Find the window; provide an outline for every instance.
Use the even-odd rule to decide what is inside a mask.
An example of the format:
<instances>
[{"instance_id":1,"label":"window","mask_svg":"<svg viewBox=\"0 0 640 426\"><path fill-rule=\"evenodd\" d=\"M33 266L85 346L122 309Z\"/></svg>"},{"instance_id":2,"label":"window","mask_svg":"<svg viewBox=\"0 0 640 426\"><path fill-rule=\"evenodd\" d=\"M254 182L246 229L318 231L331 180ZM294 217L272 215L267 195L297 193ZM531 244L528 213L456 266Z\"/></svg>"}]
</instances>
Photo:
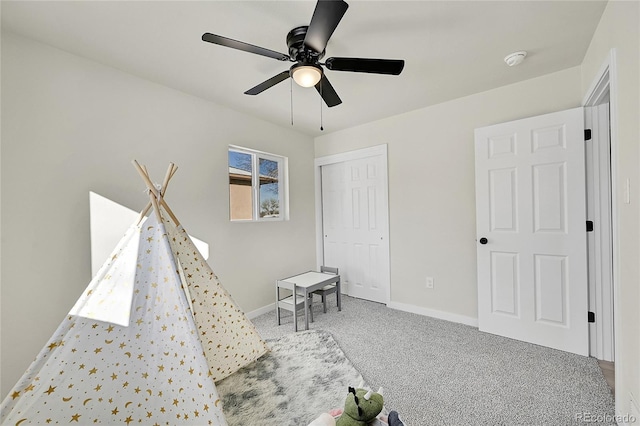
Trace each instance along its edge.
<instances>
[{"instance_id":1,"label":"window","mask_svg":"<svg viewBox=\"0 0 640 426\"><path fill-rule=\"evenodd\" d=\"M230 146L228 157L230 205L230 220L235 221L261 221L288 220L287 187L287 158L236 146Z\"/></svg>"}]
</instances>

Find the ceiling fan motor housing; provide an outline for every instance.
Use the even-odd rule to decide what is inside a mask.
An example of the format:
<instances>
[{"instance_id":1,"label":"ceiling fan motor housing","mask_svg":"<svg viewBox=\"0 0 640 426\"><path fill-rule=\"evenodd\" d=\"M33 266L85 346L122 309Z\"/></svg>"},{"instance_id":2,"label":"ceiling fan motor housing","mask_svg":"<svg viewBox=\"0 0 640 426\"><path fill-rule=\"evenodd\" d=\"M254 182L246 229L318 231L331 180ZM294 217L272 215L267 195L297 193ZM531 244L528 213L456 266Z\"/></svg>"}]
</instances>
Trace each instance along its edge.
<instances>
[{"instance_id":1,"label":"ceiling fan motor housing","mask_svg":"<svg viewBox=\"0 0 640 426\"><path fill-rule=\"evenodd\" d=\"M289 55L294 61L315 64L324 56L325 52L317 52L310 48L305 46L304 42L307 32L308 26L300 26L291 30L287 35L286 40L289 51Z\"/></svg>"}]
</instances>

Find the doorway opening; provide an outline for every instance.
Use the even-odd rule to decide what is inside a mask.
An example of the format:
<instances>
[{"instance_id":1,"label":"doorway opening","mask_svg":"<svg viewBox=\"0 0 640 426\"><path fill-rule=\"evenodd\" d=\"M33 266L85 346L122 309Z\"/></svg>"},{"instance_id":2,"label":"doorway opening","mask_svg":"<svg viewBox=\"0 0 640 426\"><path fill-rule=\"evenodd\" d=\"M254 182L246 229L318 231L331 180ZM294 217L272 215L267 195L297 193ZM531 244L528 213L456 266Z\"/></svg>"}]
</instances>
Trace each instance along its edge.
<instances>
[{"instance_id":1,"label":"doorway opening","mask_svg":"<svg viewBox=\"0 0 640 426\"><path fill-rule=\"evenodd\" d=\"M585 124L587 129L591 128L591 140L586 142L586 170L587 206L588 220L593 221L593 232L588 232L589 278L588 282L589 296L589 310L595 314L595 322L590 323L589 335L590 341L589 355L597 358L613 394L615 386L615 373L617 319L617 293L618 259L617 202L616 197L618 184L616 180L617 150L617 87L615 67L615 49L612 49L608 58L602 66L584 100L583 105L585 109Z\"/></svg>"}]
</instances>

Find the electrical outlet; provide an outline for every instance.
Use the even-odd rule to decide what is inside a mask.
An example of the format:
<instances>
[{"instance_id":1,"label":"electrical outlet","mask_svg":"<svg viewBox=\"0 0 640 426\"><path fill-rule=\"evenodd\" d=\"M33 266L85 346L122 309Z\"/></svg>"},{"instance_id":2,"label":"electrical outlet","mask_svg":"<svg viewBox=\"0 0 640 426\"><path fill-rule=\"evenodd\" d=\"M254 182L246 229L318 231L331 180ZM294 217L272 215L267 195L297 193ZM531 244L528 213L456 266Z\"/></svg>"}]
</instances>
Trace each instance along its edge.
<instances>
[{"instance_id":1,"label":"electrical outlet","mask_svg":"<svg viewBox=\"0 0 640 426\"><path fill-rule=\"evenodd\" d=\"M433 277L426 277L426 288L429 289L433 289L434 287L434 281Z\"/></svg>"}]
</instances>

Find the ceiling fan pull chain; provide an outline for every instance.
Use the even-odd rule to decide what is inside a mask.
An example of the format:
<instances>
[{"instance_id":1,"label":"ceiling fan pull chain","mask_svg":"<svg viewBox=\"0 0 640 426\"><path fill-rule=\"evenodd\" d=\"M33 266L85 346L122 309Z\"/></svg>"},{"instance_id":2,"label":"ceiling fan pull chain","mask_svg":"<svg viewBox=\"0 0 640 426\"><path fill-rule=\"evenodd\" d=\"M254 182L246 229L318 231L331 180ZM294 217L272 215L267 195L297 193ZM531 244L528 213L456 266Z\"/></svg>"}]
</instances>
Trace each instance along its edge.
<instances>
[{"instance_id":1,"label":"ceiling fan pull chain","mask_svg":"<svg viewBox=\"0 0 640 426\"><path fill-rule=\"evenodd\" d=\"M294 79L290 79L290 101L291 119L291 123L292 127L294 125L293 110L293 89L292 80Z\"/></svg>"},{"instance_id":2,"label":"ceiling fan pull chain","mask_svg":"<svg viewBox=\"0 0 640 426\"><path fill-rule=\"evenodd\" d=\"M323 87L322 81L320 84L320 118L321 123L320 130L323 131L323 111L322 106L323 102L323 98L322 94L323 90L322 91Z\"/></svg>"}]
</instances>

